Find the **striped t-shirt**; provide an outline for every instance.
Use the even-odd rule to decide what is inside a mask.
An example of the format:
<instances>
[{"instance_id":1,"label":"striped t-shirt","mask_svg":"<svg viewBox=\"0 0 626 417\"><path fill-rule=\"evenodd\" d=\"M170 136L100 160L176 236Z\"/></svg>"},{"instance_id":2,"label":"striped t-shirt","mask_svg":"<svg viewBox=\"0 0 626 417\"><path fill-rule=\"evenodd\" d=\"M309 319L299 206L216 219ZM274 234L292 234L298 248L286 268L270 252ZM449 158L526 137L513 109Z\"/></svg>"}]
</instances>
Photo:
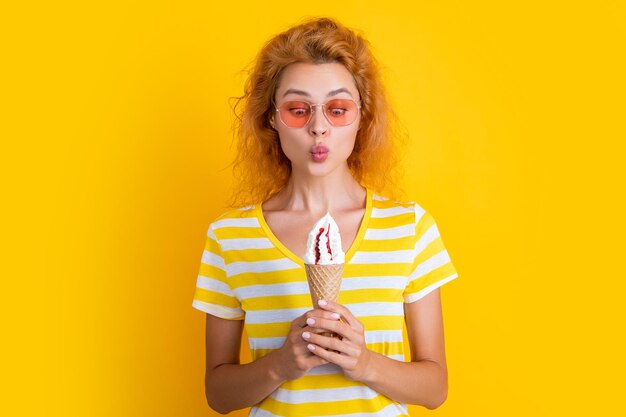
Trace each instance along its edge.
<instances>
[{"instance_id":1,"label":"striped t-shirt","mask_svg":"<svg viewBox=\"0 0 626 417\"><path fill-rule=\"evenodd\" d=\"M368 349L404 362L403 326L404 320L404 303L415 302L437 288L456 278L457 274L442 241L433 217L416 204L396 202L374 194L368 189L365 214L354 242L346 253L343 279L338 301L349 309L364 324L366 341ZM243 320L254 361L283 345L292 320L313 308L309 292L303 261L283 245L274 235L264 220L261 205L228 211L209 226L192 305L199 310L224 319ZM392 417L408 415L406 405L397 403L361 383L348 380L336 365L326 364L312 369L301 378L285 382L269 396L250 410L250 417L377 416Z\"/></svg>"}]
</instances>

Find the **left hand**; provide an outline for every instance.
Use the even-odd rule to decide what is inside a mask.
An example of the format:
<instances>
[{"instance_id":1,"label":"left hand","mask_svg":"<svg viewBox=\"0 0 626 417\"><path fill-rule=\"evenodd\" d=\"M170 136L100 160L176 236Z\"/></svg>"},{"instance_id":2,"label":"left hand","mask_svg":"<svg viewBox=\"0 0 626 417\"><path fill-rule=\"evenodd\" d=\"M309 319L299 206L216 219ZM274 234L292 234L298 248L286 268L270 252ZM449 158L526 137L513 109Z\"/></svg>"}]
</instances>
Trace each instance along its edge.
<instances>
[{"instance_id":1,"label":"left hand","mask_svg":"<svg viewBox=\"0 0 626 417\"><path fill-rule=\"evenodd\" d=\"M303 332L302 338L310 343L306 346L312 353L327 361L335 364L341 367L346 377L355 381L365 381L369 366L372 352L366 348L363 324L344 306L334 302L320 300L319 307L323 310L339 314L342 320L334 320L317 317L308 319L307 323L310 328L329 330L340 337L329 337L309 332Z\"/></svg>"}]
</instances>

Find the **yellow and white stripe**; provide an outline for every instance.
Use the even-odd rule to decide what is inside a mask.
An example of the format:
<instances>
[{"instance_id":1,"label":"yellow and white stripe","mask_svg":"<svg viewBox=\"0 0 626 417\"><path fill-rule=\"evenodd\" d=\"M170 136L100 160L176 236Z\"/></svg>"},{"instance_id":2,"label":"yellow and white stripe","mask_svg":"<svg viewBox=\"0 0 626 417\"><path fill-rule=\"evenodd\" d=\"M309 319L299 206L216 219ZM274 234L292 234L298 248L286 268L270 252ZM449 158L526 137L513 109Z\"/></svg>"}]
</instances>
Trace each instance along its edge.
<instances>
[{"instance_id":1,"label":"yellow and white stripe","mask_svg":"<svg viewBox=\"0 0 626 417\"><path fill-rule=\"evenodd\" d=\"M403 329L404 319L404 303L415 302L442 285L456 278L457 274L442 241L434 219L417 204L396 202L368 191L365 215L352 247L347 251L339 302L348 308L365 326L365 340L368 348L396 360L404 361ZM257 359L282 346L290 327L291 321L312 308L303 261L278 241L265 221L260 204L227 212L210 225L208 231L192 305L203 312L227 319L244 320L253 359ZM297 380L287 382L249 412L252 417L320 416L347 417L395 417L407 415L407 406L395 402L364 385L347 379L336 365L328 364L313 369Z\"/></svg>"}]
</instances>

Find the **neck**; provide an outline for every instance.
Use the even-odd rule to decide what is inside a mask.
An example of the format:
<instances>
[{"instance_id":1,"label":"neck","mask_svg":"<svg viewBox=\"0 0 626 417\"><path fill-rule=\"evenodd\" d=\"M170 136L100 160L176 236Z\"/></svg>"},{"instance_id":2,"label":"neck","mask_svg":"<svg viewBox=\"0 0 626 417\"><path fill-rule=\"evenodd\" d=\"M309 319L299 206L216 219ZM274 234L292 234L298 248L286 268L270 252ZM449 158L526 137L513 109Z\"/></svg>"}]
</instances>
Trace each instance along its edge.
<instances>
[{"instance_id":1,"label":"neck","mask_svg":"<svg viewBox=\"0 0 626 417\"><path fill-rule=\"evenodd\" d=\"M309 175L299 175L294 171L285 189L280 194L280 206L284 209L308 212L316 216L321 216L327 212L332 212L350 209L363 204L365 189L354 179L347 167L343 170L320 177L313 177Z\"/></svg>"}]
</instances>

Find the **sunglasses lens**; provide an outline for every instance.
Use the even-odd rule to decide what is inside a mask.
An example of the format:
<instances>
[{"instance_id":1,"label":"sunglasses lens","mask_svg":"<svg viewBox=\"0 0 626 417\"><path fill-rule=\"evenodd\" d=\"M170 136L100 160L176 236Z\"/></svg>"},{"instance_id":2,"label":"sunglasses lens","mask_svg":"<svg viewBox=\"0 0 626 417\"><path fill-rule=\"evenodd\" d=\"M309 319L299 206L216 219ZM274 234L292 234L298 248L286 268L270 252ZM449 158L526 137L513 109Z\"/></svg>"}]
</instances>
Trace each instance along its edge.
<instances>
[{"instance_id":1,"label":"sunglasses lens","mask_svg":"<svg viewBox=\"0 0 626 417\"><path fill-rule=\"evenodd\" d=\"M350 124L355 121L358 113L358 108L355 102L351 100L334 99L325 104L325 110L326 116L330 123L335 126L345 126Z\"/></svg>"},{"instance_id":2,"label":"sunglasses lens","mask_svg":"<svg viewBox=\"0 0 626 417\"><path fill-rule=\"evenodd\" d=\"M289 101L282 105L279 110L279 115L281 119L288 127L297 128L305 126L309 121L311 114L311 108L308 103L300 101Z\"/></svg>"},{"instance_id":3,"label":"sunglasses lens","mask_svg":"<svg viewBox=\"0 0 626 417\"><path fill-rule=\"evenodd\" d=\"M354 122L359 114L359 107L353 100L341 99L333 99L323 105L325 116L329 123L334 126L345 126ZM309 103L302 101L289 101L282 104L279 109L279 117L285 125L291 128L300 128L305 126L311 118L312 112L312 107ZM313 105L321 107L321 105ZM318 109L315 111L322 111Z\"/></svg>"}]
</instances>

